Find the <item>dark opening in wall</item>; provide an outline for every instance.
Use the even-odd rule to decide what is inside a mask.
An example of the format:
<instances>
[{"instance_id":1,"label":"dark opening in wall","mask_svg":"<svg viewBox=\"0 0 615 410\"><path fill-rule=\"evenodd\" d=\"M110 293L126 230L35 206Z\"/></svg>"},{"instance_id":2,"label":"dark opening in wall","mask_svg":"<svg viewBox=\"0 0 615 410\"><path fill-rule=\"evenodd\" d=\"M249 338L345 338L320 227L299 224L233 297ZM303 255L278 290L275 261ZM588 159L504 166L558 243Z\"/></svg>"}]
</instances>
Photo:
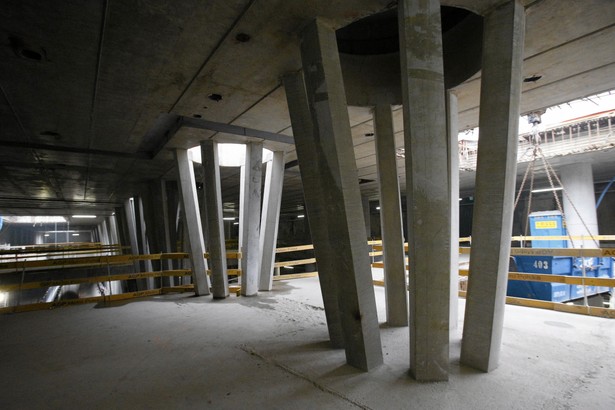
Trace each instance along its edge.
<instances>
[{"instance_id":1,"label":"dark opening in wall","mask_svg":"<svg viewBox=\"0 0 615 410\"><path fill-rule=\"evenodd\" d=\"M366 17L336 31L338 47L340 53L359 55L373 55L393 53L399 51L398 12L397 7L377 14ZM441 16L442 32L445 33L460 23L467 17L472 14L470 11L460 8L443 6L441 9Z\"/></svg>"}]
</instances>

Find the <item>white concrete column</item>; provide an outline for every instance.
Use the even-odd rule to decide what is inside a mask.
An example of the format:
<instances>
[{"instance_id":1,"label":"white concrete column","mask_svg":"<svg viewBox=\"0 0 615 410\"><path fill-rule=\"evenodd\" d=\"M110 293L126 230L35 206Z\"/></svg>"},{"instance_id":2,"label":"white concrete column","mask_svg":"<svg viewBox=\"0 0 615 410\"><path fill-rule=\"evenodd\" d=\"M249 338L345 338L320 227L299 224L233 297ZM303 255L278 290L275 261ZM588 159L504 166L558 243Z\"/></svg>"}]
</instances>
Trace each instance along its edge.
<instances>
[{"instance_id":1,"label":"white concrete column","mask_svg":"<svg viewBox=\"0 0 615 410\"><path fill-rule=\"evenodd\" d=\"M450 303L449 330L457 329L458 325L459 295L459 165L458 142L458 112L457 97L452 91L447 91L446 98L447 120L448 146L449 181L450 191L450 219L451 223L450 240L450 273L451 277L450 286Z\"/></svg>"},{"instance_id":2,"label":"white concrete column","mask_svg":"<svg viewBox=\"0 0 615 410\"><path fill-rule=\"evenodd\" d=\"M307 104L311 117L311 136L303 130L295 130L295 141L301 171L307 210L319 272L323 276L334 276L339 314L341 321L347 363L362 370L370 370L382 364L383 359L370 264L366 246L366 233L345 93L335 33L333 29L317 18L305 28L301 36L301 54L305 80L304 92L307 97Z\"/></svg>"},{"instance_id":3,"label":"white concrete column","mask_svg":"<svg viewBox=\"0 0 615 410\"><path fill-rule=\"evenodd\" d=\"M120 245L121 247L121 242L119 238L118 231L117 219L115 215L111 215L109 218L109 222L110 238L111 244L116 245Z\"/></svg>"},{"instance_id":4,"label":"white concrete column","mask_svg":"<svg viewBox=\"0 0 615 410\"><path fill-rule=\"evenodd\" d=\"M501 344L510 252L517 159L519 106L521 88L525 21L524 9L520 1L514 0L500 6L485 17L483 43L482 82L481 86L477 169L472 234L472 246L461 355L461 363L486 372L497 368Z\"/></svg>"},{"instance_id":5,"label":"white concrete column","mask_svg":"<svg viewBox=\"0 0 615 410\"><path fill-rule=\"evenodd\" d=\"M392 113L390 105L381 104L376 106L373 113L379 188L380 194L380 213L384 262L384 276L386 299L387 323L391 326L408 326L408 308L404 244L401 210L401 204Z\"/></svg>"},{"instance_id":6,"label":"white concrete column","mask_svg":"<svg viewBox=\"0 0 615 410\"><path fill-rule=\"evenodd\" d=\"M446 121L440 5L440 0L403 0L398 3L405 143L408 214L410 329L410 372L419 381L448 381L449 355L450 248L450 196L447 154L448 141Z\"/></svg>"},{"instance_id":7,"label":"white concrete column","mask_svg":"<svg viewBox=\"0 0 615 410\"><path fill-rule=\"evenodd\" d=\"M224 233L220 174L217 142L211 140L201 141L202 164L204 172L204 207L206 217L204 223L206 229L208 233L209 266L211 270L212 292L214 298L225 298L229 296L227 269L226 251Z\"/></svg>"},{"instance_id":8,"label":"white concrete column","mask_svg":"<svg viewBox=\"0 0 615 410\"><path fill-rule=\"evenodd\" d=\"M189 243L190 253L189 251L192 270L192 276L195 292L197 296L210 295L210 286L209 279L206 273L207 267L207 263L203 256L205 252L196 186L193 165L188 156L188 151L184 149L176 149L174 153L178 170L179 178L180 201L185 219L184 226L187 232L187 238Z\"/></svg>"},{"instance_id":9,"label":"white concrete column","mask_svg":"<svg viewBox=\"0 0 615 410\"><path fill-rule=\"evenodd\" d=\"M242 272L241 289L242 296L252 296L257 294L258 289L260 262L260 251L259 246L262 185L262 143L253 142L246 144L246 156L241 188L243 192L240 196L240 214L241 246L240 250L242 254L241 265Z\"/></svg>"},{"instance_id":10,"label":"white concrete column","mask_svg":"<svg viewBox=\"0 0 615 410\"><path fill-rule=\"evenodd\" d=\"M169 210L168 202L169 202L167 191L167 181L163 179L159 181L160 185L161 202L163 229L164 252L168 252L170 253L174 252L171 242ZM167 259L162 262L162 268L165 270L173 270L172 259ZM172 277L162 277L163 286L172 286Z\"/></svg>"},{"instance_id":11,"label":"white concrete column","mask_svg":"<svg viewBox=\"0 0 615 410\"><path fill-rule=\"evenodd\" d=\"M315 134L307 98L304 80L302 73L292 73L284 76L283 80L299 161L307 164L304 168L300 167L301 177L304 192L306 212L308 217L313 244L328 241L328 235L324 229L317 229L320 225L321 215L324 211L323 205L327 201L323 197L324 193L317 189L306 190L306 186L318 186L320 178L320 170L312 164L317 163L319 153L315 143L309 143ZM319 246L315 244L315 254L319 265L318 274L327 323L330 342L333 348L344 348L344 335L340 315L340 308L338 303L337 276L332 270L337 256L332 252L321 251Z\"/></svg>"},{"instance_id":12,"label":"white concrete column","mask_svg":"<svg viewBox=\"0 0 615 410\"><path fill-rule=\"evenodd\" d=\"M108 233L107 222L104 218L99 227L100 231L100 239L101 245L106 246L104 245L109 245L109 237Z\"/></svg>"},{"instance_id":13,"label":"white concrete column","mask_svg":"<svg viewBox=\"0 0 615 410\"><path fill-rule=\"evenodd\" d=\"M149 236L144 210L143 199L142 195L140 195L134 199L136 200L135 206L138 206L138 221L140 229L141 250L143 255L150 254L149 238L147 237ZM151 260L144 260L143 263L145 272L152 272L153 270L152 264ZM153 278L147 278L146 280L148 288L151 289L153 288Z\"/></svg>"},{"instance_id":14,"label":"white concrete column","mask_svg":"<svg viewBox=\"0 0 615 410\"><path fill-rule=\"evenodd\" d=\"M128 228L128 232L131 249L130 252L133 255L139 255L139 249L137 235L136 221L134 209L134 198L130 198L124 202L124 209L126 224ZM137 260L133 263L135 272L141 272L140 264Z\"/></svg>"},{"instance_id":15,"label":"white concrete column","mask_svg":"<svg viewBox=\"0 0 615 410\"><path fill-rule=\"evenodd\" d=\"M599 235L597 218L596 203L592 168L591 163L584 162L580 163L571 164L560 167L560 179L564 189L563 198L563 205L567 232L572 236L595 236ZM594 248L599 247L599 241L587 240L579 240L573 239L572 243L567 244L569 247L580 248Z\"/></svg>"},{"instance_id":16,"label":"white concrete column","mask_svg":"<svg viewBox=\"0 0 615 410\"><path fill-rule=\"evenodd\" d=\"M259 291L270 291L272 287L275 257L275 252L277 240L281 201L284 177L284 151L274 151L272 160L267 163L264 192L259 247L261 251L261 260L259 286Z\"/></svg>"}]
</instances>

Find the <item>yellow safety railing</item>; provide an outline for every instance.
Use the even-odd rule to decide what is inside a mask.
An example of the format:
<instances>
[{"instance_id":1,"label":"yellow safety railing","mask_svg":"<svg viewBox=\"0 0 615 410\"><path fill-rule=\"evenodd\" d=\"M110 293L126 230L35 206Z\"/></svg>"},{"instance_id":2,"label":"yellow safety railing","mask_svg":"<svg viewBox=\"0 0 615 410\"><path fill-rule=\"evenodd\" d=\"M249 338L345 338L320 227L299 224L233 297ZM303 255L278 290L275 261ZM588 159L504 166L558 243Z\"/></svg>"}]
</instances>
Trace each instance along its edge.
<instances>
[{"instance_id":1,"label":"yellow safety railing","mask_svg":"<svg viewBox=\"0 0 615 410\"><path fill-rule=\"evenodd\" d=\"M82 247L76 247L70 257L48 259L0 261L0 276L5 273L25 272L29 269L44 268L94 267L117 265L128 265L137 261L175 259L188 259L188 253L181 252L144 255L111 255L83 256L78 252L99 250L103 248L94 246L89 249ZM190 269L175 269L150 272L104 275L81 278L35 281L15 283L0 285L0 291L7 292L74 284L94 283L174 276L188 276L192 273ZM182 285L145 291L133 292L72 300L0 308L0 312L32 310L74 304L119 300L173 292L184 292L193 291L193 285ZM509 272L508 280L517 280L615 288L615 279L517 272ZM591 257L615 257L615 249L611 248L569 248L553 249L512 247L510 255ZM570 305L562 303L511 297L507 297L507 303L611 318L615 318L615 309L588 306ZM316 257L274 262L274 268L291 267L317 263ZM276 248L276 254L295 252L313 251L313 244ZM274 276L274 280L284 280L318 276L318 271L301 273L278 275ZM514 237L513 241L548 240L568 240L568 237L554 236L556 237ZM368 241L371 247L370 256L382 256L382 241ZM242 254L238 251L227 251L227 259L241 259ZM241 276L241 269L228 269L228 276ZM603 235L594 238L598 240L615 240L615 236ZM470 254L471 247L459 247L460 254ZM459 273L462 278L471 275L468 269L460 269ZM230 291L239 294L240 286L229 286ZM384 262L373 262L372 267L384 268ZM375 285L384 286L384 281L374 280ZM472 241L468 238L460 238L460 243ZM573 239L590 239L590 237L573 237ZM466 296L465 290L460 290L460 296ZM209 259L209 254L205 252L204 257ZM404 247L407 252L408 246L407 242ZM121 249L116 246L109 249Z\"/></svg>"}]
</instances>

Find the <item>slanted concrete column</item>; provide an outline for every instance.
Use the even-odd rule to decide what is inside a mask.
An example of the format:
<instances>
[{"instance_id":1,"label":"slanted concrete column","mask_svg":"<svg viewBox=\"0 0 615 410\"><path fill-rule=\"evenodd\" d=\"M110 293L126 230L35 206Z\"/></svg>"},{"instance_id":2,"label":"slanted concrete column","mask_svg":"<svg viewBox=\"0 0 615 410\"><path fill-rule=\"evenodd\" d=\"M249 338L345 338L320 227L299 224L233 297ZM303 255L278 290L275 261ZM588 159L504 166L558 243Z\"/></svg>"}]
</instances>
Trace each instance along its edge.
<instances>
[{"instance_id":1,"label":"slanted concrete column","mask_svg":"<svg viewBox=\"0 0 615 410\"><path fill-rule=\"evenodd\" d=\"M593 175L591 163L579 163L571 164L560 167L560 179L564 188L563 203L567 232L572 236L597 236L599 233L598 228ZM577 240L573 239L573 243L568 245L569 247L580 248L594 248L599 247L599 242L591 240Z\"/></svg>"},{"instance_id":2,"label":"slanted concrete column","mask_svg":"<svg viewBox=\"0 0 615 410\"><path fill-rule=\"evenodd\" d=\"M222 204L220 175L217 143L212 140L201 141L202 164L204 172L204 206L206 218L203 222L208 233L209 266L211 270L212 292L214 298L225 298L229 296L227 269L226 251L224 233Z\"/></svg>"},{"instance_id":3,"label":"slanted concrete column","mask_svg":"<svg viewBox=\"0 0 615 410\"><path fill-rule=\"evenodd\" d=\"M481 85L477 171L472 232L472 244L469 279L465 313L461 358L463 364L488 372L497 367L501 345L512 230L514 194L516 178L517 146L520 93L521 89L525 19L524 9L520 1L515 0L502 5L485 17L483 43L482 81Z\"/></svg>"},{"instance_id":4,"label":"slanted concrete column","mask_svg":"<svg viewBox=\"0 0 615 410\"><path fill-rule=\"evenodd\" d=\"M191 160L189 159L187 150L183 149L176 149L174 153L178 169L179 179L178 183L180 192L180 201L185 219L184 228L186 229L190 252L189 251L192 268L192 276L195 292L197 296L210 295L210 286L209 279L206 273L207 268L207 264L204 258L204 243L202 234L202 230L193 165Z\"/></svg>"},{"instance_id":5,"label":"slanted concrete column","mask_svg":"<svg viewBox=\"0 0 615 410\"><path fill-rule=\"evenodd\" d=\"M241 295L246 296L257 295L258 289L260 262L260 251L259 246L261 206L262 185L262 143L246 143L246 157L242 175L241 188L243 194L240 195L240 229L242 233L240 240L240 250L242 254L241 265L242 272L241 281Z\"/></svg>"},{"instance_id":6,"label":"slanted concrete column","mask_svg":"<svg viewBox=\"0 0 615 410\"><path fill-rule=\"evenodd\" d=\"M303 75L302 73L286 74L283 79L295 141L295 145L300 163L307 164L300 168L301 178L304 190L305 206L312 239L315 246L315 252L318 263L318 275L331 345L335 348L344 348L344 337L338 301L337 282L337 274L332 270L337 256L333 252L327 251L326 242L329 237L328 231L318 226L323 223L321 218L323 217L327 200L323 191L313 188L319 185L322 171L316 166L319 153L316 143L310 142L315 134L310 108L308 104ZM307 191L306 186L312 187ZM322 242L323 246L316 245Z\"/></svg>"},{"instance_id":7,"label":"slanted concrete column","mask_svg":"<svg viewBox=\"0 0 615 410\"><path fill-rule=\"evenodd\" d=\"M372 237L371 236L371 222L369 198L370 197L362 195L361 198L362 206L364 221L366 232L366 240L367 240Z\"/></svg>"},{"instance_id":8,"label":"slanted concrete column","mask_svg":"<svg viewBox=\"0 0 615 410\"><path fill-rule=\"evenodd\" d=\"M259 290L264 291L270 291L272 287L275 257L275 252L277 240L281 201L284 176L284 151L274 151L272 160L267 165L265 181L264 194L259 247L261 251L261 260L259 284Z\"/></svg>"},{"instance_id":9,"label":"slanted concrete column","mask_svg":"<svg viewBox=\"0 0 615 410\"><path fill-rule=\"evenodd\" d=\"M149 244L147 226L145 218L142 193L141 195L135 197L135 208L137 227L137 231L140 233L138 237L141 254L145 255L150 254L150 248ZM137 279L137 283L139 287L139 290L148 289L154 289L154 278L149 278L141 279ZM144 272L153 272L153 268L151 260L142 260L142 268Z\"/></svg>"},{"instance_id":10,"label":"slanted concrete column","mask_svg":"<svg viewBox=\"0 0 615 410\"><path fill-rule=\"evenodd\" d=\"M130 198L124 202L124 211L126 224L128 229L128 233L131 250L129 251L133 255L137 255L140 253L138 244L137 233L136 221L134 209L134 198ZM133 263L135 272L141 272L140 264L138 260ZM137 283L131 281L128 283Z\"/></svg>"},{"instance_id":11,"label":"slanted concrete column","mask_svg":"<svg viewBox=\"0 0 615 410\"><path fill-rule=\"evenodd\" d=\"M112 245L120 245L121 247L121 242L119 238L118 232L118 228L117 219L115 215L111 215L108 219L109 223L110 241Z\"/></svg>"},{"instance_id":12,"label":"slanted concrete column","mask_svg":"<svg viewBox=\"0 0 615 410\"><path fill-rule=\"evenodd\" d=\"M104 218L102 222L99 226L100 234L100 239L101 245L106 246L104 245L109 245L110 241L109 242L109 237L106 218L105 220Z\"/></svg>"},{"instance_id":13,"label":"slanted concrete column","mask_svg":"<svg viewBox=\"0 0 615 410\"><path fill-rule=\"evenodd\" d=\"M386 299L387 323L392 326L408 326L408 310L404 244L401 211L401 204L396 156L396 150L391 107L387 104L376 105L374 112L374 122L378 178L380 193L380 213L384 259L384 275Z\"/></svg>"},{"instance_id":14,"label":"slanted concrete column","mask_svg":"<svg viewBox=\"0 0 615 410\"><path fill-rule=\"evenodd\" d=\"M317 19L308 25L301 35L301 54L305 77L304 100L306 95L312 124L310 136L305 130L295 129L296 109L305 108L305 102L290 106L297 152L301 171L307 211L320 275L332 277L336 292L347 363L362 370L369 370L383 363L382 352L369 257L366 247L366 234L356 166L338 50L334 30ZM302 98L298 86L297 93L292 93L296 99ZM303 111L299 116L308 116Z\"/></svg>"},{"instance_id":15,"label":"slanted concrete column","mask_svg":"<svg viewBox=\"0 0 615 410\"><path fill-rule=\"evenodd\" d=\"M446 125L445 98L440 13L440 0L417 1L413 0L403 0L398 3L399 11L399 23L406 162L407 197L408 201L410 321L410 372L418 381L437 381L448 380L449 354L450 247L450 196L447 154L448 140Z\"/></svg>"},{"instance_id":16,"label":"slanted concrete column","mask_svg":"<svg viewBox=\"0 0 615 410\"><path fill-rule=\"evenodd\" d=\"M450 286L450 304L449 329L457 329L458 325L459 283L459 165L458 142L458 112L457 97L452 91L447 91L446 98L448 143L448 158L450 183L450 218L451 222L450 241L450 273L451 277Z\"/></svg>"}]
</instances>

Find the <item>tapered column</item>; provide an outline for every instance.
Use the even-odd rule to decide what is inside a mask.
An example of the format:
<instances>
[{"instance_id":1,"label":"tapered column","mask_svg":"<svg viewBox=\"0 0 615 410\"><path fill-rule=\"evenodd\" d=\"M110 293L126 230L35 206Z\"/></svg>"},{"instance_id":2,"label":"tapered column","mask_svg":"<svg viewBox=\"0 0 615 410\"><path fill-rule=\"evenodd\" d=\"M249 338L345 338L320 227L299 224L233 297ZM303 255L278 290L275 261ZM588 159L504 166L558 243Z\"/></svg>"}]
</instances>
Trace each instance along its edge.
<instances>
[{"instance_id":1,"label":"tapered column","mask_svg":"<svg viewBox=\"0 0 615 410\"><path fill-rule=\"evenodd\" d=\"M387 323L392 326L408 326L408 310L404 244L401 211L401 205L392 114L390 105L376 105L374 112L374 121L377 165L380 194L380 213L384 259L384 276L386 299Z\"/></svg>"},{"instance_id":2,"label":"tapered column","mask_svg":"<svg viewBox=\"0 0 615 410\"><path fill-rule=\"evenodd\" d=\"M334 30L319 20L314 20L302 33L301 54L305 77L305 90L312 123L312 136L298 132L295 136L296 147L302 176L306 204L319 272L323 275L335 277L338 306L344 338L344 345L347 363L360 369L369 370L382 363L382 353L369 258L366 247L366 234L356 166L338 50Z\"/></svg>"},{"instance_id":3,"label":"tapered column","mask_svg":"<svg viewBox=\"0 0 615 410\"><path fill-rule=\"evenodd\" d=\"M599 235L598 228L593 174L591 162L570 164L560 167L560 178L565 191L563 198L563 205L566 222L566 228L568 233L572 236L595 236ZM580 248L594 248L599 247L599 241L589 240L573 239L573 243L568 245L569 247Z\"/></svg>"},{"instance_id":4,"label":"tapered column","mask_svg":"<svg viewBox=\"0 0 615 410\"><path fill-rule=\"evenodd\" d=\"M483 43L482 82L481 86L477 169L472 234L472 247L461 356L462 363L486 372L497 368L501 344L507 283L513 215L513 208L515 184L520 93L521 89L525 17L523 6L517 0L508 2L485 17Z\"/></svg>"},{"instance_id":5,"label":"tapered column","mask_svg":"<svg viewBox=\"0 0 615 410\"><path fill-rule=\"evenodd\" d=\"M148 255L150 251L147 229L144 212L143 200L143 196L140 195L134 198L136 203L134 203L138 234L139 246L142 255ZM139 290L154 289L154 278L149 278L141 279L137 279L137 282ZM141 261L143 272L152 272L153 269L151 260L148 259Z\"/></svg>"},{"instance_id":6,"label":"tapered column","mask_svg":"<svg viewBox=\"0 0 615 410\"><path fill-rule=\"evenodd\" d=\"M159 181L160 187L160 193L162 216L161 214L162 224L161 228L162 232L162 239L165 252L173 252L173 248L171 244L171 238L169 214L169 201L167 191L167 181L163 179ZM172 259L166 259L161 262L161 268L165 270L172 270L173 268ZM172 277L167 276L162 278L162 286L173 286L171 279Z\"/></svg>"},{"instance_id":7,"label":"tapered column","mask_svg":"<svg viewBox=\"0 0 615 410\"><path fill-rule=\"evenodd\" d=\"M258 289L260 262L260 251L259 246L261 206L262 185L262 143L247 143L246 148L246 160L242 174L241 189L243 193L240 197L240 227L242 231L240 249L242 254L241 265L242 272L241 285L241 295L246 296L257 295Z\"/></svg>"},{"instance_id":8,"label":"tapered column","mask_svg":"<svg viewBox=\"0 0 615 410\"><path fill-rule=\"evenodd\" d=\"M100 235L100 239L101 245L106 246L104 245L109 245L110 241L109 242L109 237L106 218L105 220L104 218L103 220L99 226Z\"/></svg>"},{"instance_id":9,"label":"tapered column","mask_svg":"<svg viewBox=\"0 0 615 410\"><path fill-rule=\"evenodd\" d=\"M408 200L410 323L410 372L418 381L439 381L448 379L449 355L450 244L450 198L447 153L448 140L446 126L445 97L443 67L440 0L401 0L399 4L399 22L406 163L407 196Z\"/></svg>"},{"instance_id":10,"label":"tapered column","mask_svg":"<svg viewBox=\"0 0 615 410\"><path fill-rule=\"evenodd\" d=\"M274 151L272 160L267 165L263 201L260 238L261 262L259 284L259 290L264 291L268 291L272 289L272 285L275 257L280 211L284 172L284 151Z\"/></svg>"},{"instance_id":11,"label":"tapered column","mask_svg":"<svg viewBox=\"0 0 615 410\"><path fill-rule=\"evenodd\" d=\"M120 241L118 233L118 228L117 219L114 213L113 215L109 216L108 220L109 224L110 241L112 245L121 245L121 241Z\"/></svg>"},{"instance_id":12,"label":"tapered column","mask_svg":"<svg viewBox=\"0 0 615 410\"><path fill-rule=\"evenodd\" d=\"M125 219L128 230L128 234L131 250L131 255L137 255L140 253L138 244L137 233L136 221L134 209L134 198L130 198L124 202L124 211ZM133 263L135 272L141 272L141 268L138 260ZM136 287L136 282L130 281L129 284L135 284ZM133 290L137 290L136 288Z\"/></svg>"},{"instance_id":13,"label":"tapered column","mask_svg":"<svg viewBox=\"0 0 615 410\"><path fill-rule=\"evenodd\" d=\"M446 98L447 121L448 143L448 157L450 184L450 215L451 220L450 243L450 273L451 277L450 284L450 304L449 329L457 329L458 325L459 295L459 165L458 142L458 112L457 97L452 91L447 91Z\"/></svg>"},{"instance_id":14,"label":"tapered column","mask_svg":"<svg viewBox=\"0 0 615 410\"><path fill-rule=\"evenodd\" d=\"M184 212L185 222L184 226L187 231L190 258L192 269L192 276L195 292L197 296L206 295L210 295L210 290L209 279L206 273L207 265L204 256L204 243L202 233L202 229L193 165L189 159L187 150L177 148L174 152L178 169L179 179L178 183L180 191L180 201Z\"/></svg>"},{"instance_id":15,"label":"tapered column","mask_svg":"<svg viewBox=\"0 0 615 410\"><path fill-rule=\"evenodd\" d=\"M212 140L201 141L202 164L204 171L204 204L206 218L203 222L208 233L208 238L209 266L211 270L212 292L214 298L225 298L229 295L227 270L226 251L224 233L220 176L217 143Z\"/></svg>"},{"instance_id":16,"label":"tapered column","mask_svg":"<svg viewBox=\"0 0 615 410\"><path fill-rule=\"evenodd\" d=\"M315 133L307 98L304 80L302 73L294 73L284 76L283 80L290 114L296 149L300 163L305 163L304 167L300 167L301 178L304 191L305 204L312 240L315 245L316 258L318 262L318 275L331 345L335 348L344 348L344 335L341 322L337 288L337 275L332 271L336 256L332 251L327 252L324 244L328 239L328 233L318 226L322 223L324 209L323 205L327 201L324 191L313 188L306 191L306 186L314 187L319 184L322 170L316 167L319 153L316 143L310 143ZM322 247L317 244L323 243Z\"/></svg>"}]
</instances>

